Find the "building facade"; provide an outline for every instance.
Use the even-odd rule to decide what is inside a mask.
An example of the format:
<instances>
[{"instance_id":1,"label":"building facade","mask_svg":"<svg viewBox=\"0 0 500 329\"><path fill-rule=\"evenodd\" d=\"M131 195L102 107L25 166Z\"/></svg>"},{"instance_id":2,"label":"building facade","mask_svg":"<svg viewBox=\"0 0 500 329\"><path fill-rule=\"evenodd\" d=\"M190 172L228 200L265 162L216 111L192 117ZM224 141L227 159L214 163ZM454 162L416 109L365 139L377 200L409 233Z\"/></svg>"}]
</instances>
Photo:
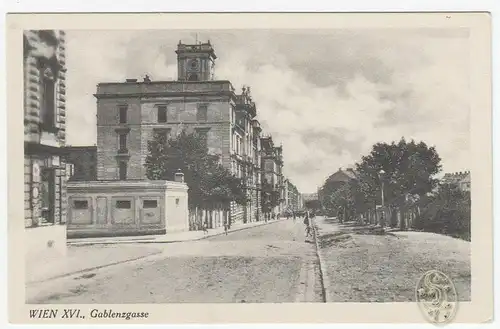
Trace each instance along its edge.
<instances>
[{"instance_id":1,"label":"building facade","mask_svg":"<svg viewBox=\"0 0 500 329\"><path fill-rule=\"evenodd\" d=\"M284 212L285 208L285 192L283 172L283 161L282 146L275 146L271 136L263 136L261 139L262 187L264 195L262 201L262 206L263 212L273 215L278 215Z\"/></svg>"},{"instance_id":2,"label":"building facade","mask_svg":"<svg viewBox=\"0 0 500 329\"><path fill-rule=\"evenodd\" d=\"M230 81L224 80L214 80L214 65L216 57L214 49L210 43L186 44L180 42L177 46L178 76L177 81L152 81L147 75L143 81L128 79L124 82L98 84L95 96L97 100L97 180L131 180L146 179L145 161L148 153L148 141L153 139L155 134L164 134L172 138L182 129L200 134L204 139L210 153L219 155L223 166L239 177L245 180L247 193L251 201L245 207L233 203L230 208L230 216L233 222L245 222L258 220L259 211L260 183L260 126L256 118L257 113L255 104L252 100L249 88L244 88L240 94L236 92Z\"/></svg>"},{"instance_id":3,"label":"building facade","mask_svg":"<svg viewBox=\"0 0 500 329\"><path fill-rule=\"evenodd\" d=\"M301 210L303 206L302 195L299 191L297 187L288 179L285 179L284 187L285 189L285 212L288 213Z\"/></svg>"},{"instance_id":4,"label":"building facade","mask_svg":"<svg viewBox=\"0 0 500 329\"><path fill-rule=\"evenodd\" d=\"M66 140L66 107L65 103L66 93L65 32L58 30L31 30L23 32L24 46L24 184L25 224L27 235L29 252L34 249L35 256L47 249L56 250L64 254L66 247L66 235L65 226L67 209L66 182L66 164L63 156L63 150Z\"/></svg>"}]
</instances>

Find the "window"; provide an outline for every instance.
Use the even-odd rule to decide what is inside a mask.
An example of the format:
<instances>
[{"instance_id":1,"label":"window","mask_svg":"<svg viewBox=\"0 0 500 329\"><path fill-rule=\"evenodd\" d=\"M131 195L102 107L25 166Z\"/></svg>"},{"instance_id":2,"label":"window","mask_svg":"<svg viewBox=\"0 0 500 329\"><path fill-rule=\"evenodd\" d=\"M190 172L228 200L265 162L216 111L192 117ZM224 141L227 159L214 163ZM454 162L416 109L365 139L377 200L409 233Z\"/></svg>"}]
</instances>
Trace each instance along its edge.
<instances>
[{"instance_id":1,"label":"window","mask_svg":"<svg viewBox=\"0 0 500 329\"><path fill-rule=\"evenodd\" d=\"M84 209L88 209L88 201L84 200L75 200L73 203L73 207L74 209L78 209L82 210Z\"/></svg>"},{"instance_id":2,"label":"window","mask_svg":"<svg viewBox=\"0 0 500 329\"><path fill-rule=\"evenodd\" d=\"M239 155L241 155L241 139L238 135L236 138L236 153Z\"/></svg>"},{"instance_id":3,"label":"window","mask_svg":"<svg viewBox=\"0 0 500 329\"><path fill-rule=\"evenodd\" d=\"M127 151L127 134L120 134L119 137L119 153L122 153Z\"/></svg>"},{"instance_id":4,"label":"window","mask_svg":"<svg viewBox=\"0 0 500 329\"><path fill-rule=\"evenodd\" d=\"M128 109L126 105L120 105L119 108L119 123L124 124L122 123L127 123L127 111Z\"/></svg>"},{"instance_id":5,"label":"window","mask_svg":"<svg viewBox=\"0 0 500 329\"><path fill-rule=\"evenodd\" d=\"M188 78L188 81L198 81L198 75L196 74L190 74Z\"/></svg>"},{"instance_id":6,"label":"window","mask_svg":"<svg viewBox=\"0 0 500 329\"><path fill-rule=\"evenodd\" d=\"M119 164L119 179L122 180L126 180L127 178L127 163L125 161L121 161Z\"/></svg>"},{"instance_id":7,"label":"window","mask_svg":"<svg viewBox=\"0 0 500 329\"><path fill-rule=\"evenodd\" d=\"M207 114L208 106L205 104L200 104L197 109L196 120L199 121L207 121Z\"/></svg>"},{"instance_id":8,"label":"window","mask_svg":"<svg viewBox=\"0 0 500 329\"><path fill-rule=\"evenodd\" d=\"M196 132L203 142L205 147L208 147L208 130L210 129L204 128L198 128L197 127Z\"/></svg>"},{"instance_id":9,"label":"window","mask_svg":"<svg viewBox=\"0 0 500 329\"><path fill-rule=\"evenodd\" d=\"M143 208L157 208L157 200L144 200L143 203Z\"/></svg>"},{"instance_id":10,"label":"window","mask_svg":"<svg viewBox=\"0 0 500 329\"><path fill-rule=\"evenodd\" d=\"M158 123L166 123L167 121L167 107L164 105L160 105L162 106L158 106Z\"/></svg>"},{"instance_id":11,"label":"window","mask_svg":"<svg viewBox=\"0 0 500 329\"><path fill-rule=\"evenodd\" d=\"M56 110L55 103L55 79L51 69L46 69L43 74L41 86L42 99L41 106L41 113L40 117L43 129L55 129L55 114Z\"/></svg>"},{"instance_id":12,"label":"window","mask_svg":"<svg viewBox=\"0 0 500 329\"><path fill-rule=\"evenodd\" d=\"M116 208L119 209L130 209L131 207L131 201L127 200L117 200L116 203Z\"/></svg>"}]
</instances>

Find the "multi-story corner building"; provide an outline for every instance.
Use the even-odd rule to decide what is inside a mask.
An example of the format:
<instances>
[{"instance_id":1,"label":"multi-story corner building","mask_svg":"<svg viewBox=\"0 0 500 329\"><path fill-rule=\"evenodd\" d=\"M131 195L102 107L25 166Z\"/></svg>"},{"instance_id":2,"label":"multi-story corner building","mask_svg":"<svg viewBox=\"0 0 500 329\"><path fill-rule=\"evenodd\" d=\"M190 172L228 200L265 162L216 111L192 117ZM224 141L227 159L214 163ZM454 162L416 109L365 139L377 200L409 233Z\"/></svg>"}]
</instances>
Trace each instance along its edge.
<instances>
[{"instance_id":1,"label":"multi-story corner building","mask_svg":"<svg viewBox=\"0 0 500 329\"><path fill-rule=\"evenodd\" d=\"M66 245L66 233L65 226L67 206L66 185L66 165L62 156L66 138L66 113L65 100L66 88L65 45L65 31L53 30L32 30L23 32L24 46L24 184L25 224L30 245L39 252L47 248L64 252Z\"/></svg>"},{"instance_id":2,"label":"multi-story corner building","mask_svg":"<svg viewBox=\"0 0 500 329\"><path fill-rule=\"evenodd\" d=\"M265 196L263 196L262 205L263 212L269 213L277 215L283 212L285 207L285 196L284 179L282 171L283 167L283 163L282 146L275 146L271 136L263 136L261 139L261 147L262 177L262 189Z\"/></svg>"},{"instance_id":3,"label":"multi-story corner building","mask_svg":"<svg viewBox=\"0 0 500 329\"><path fill-rule=\"evenodd\" d=\"M284 183L285 191L285 212L290 212L297 211L301 209L302 209L302 197L301 193L299 193L298 189L289 179L285 179L285 185Z\"/></svg>"},{"instance_id":4,"label":"multi-story corner building","mask_svg":"<svg viewBox=\"0 0 500 329\"><path fill-rule=\"evenodd\" d=\"M238 94L229 80L214 80L214 70L216 57L214 49L209 41L207 43L191 44L184 44L180 42L177 46L178 79L174 81L152 81L147 75L142 82L135 79L128 79L124 82L99 83L96 94L97 102L97 180L133 180L146 178L145 162L148 152L147 145L156 133L174 136L182 129L202 135L210 153L219 155L223 165L236 175L245 180L247 192L252 201L245 207L235 204L231 204L230 215L233 222L240 221L244 222L257 220L259 212L260 156L260 125L256 119L257 113L256 106L251 97L249 88L245 88Z\"/></svg>"}]
</instances>

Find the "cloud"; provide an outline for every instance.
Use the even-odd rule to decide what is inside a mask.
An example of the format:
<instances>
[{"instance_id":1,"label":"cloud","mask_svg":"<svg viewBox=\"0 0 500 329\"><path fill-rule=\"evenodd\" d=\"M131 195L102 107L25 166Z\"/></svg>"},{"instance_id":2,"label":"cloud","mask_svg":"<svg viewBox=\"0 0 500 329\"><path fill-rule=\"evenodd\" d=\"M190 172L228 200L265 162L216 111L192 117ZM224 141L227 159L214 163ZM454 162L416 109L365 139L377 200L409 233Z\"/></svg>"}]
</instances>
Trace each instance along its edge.
<instances>
[{"instance_id":1,"label":"cloud","mask_svg":"<svg viewBox=\"0 0 500 329\"><path fill-rule=\"evenodd\" d=\"M429 30L379 30L271 31L267 30L203 31L197 36L201 40L210 39L219 57L216 68L216 79L231 80L236 89L249 84L258 109L258 117L266 133L271 133L276 142L284 146L285 174L304 192L314 192L327 176L342 166L350 166L367 153L375 142L399 140L403 136L435 145L443 160L444 169L450 171L467 169L469 156L469 67L467 30ZM155 80L174 80L177 75L175 48L179 40L194 41L193 31L133 31L97 32L71 31L68 35L68 74L69 142L75 144L95 144L95 101L92 96L98 81L122 81L127 77L139 77L148 74Z\"/></svg>"}]
</instances>

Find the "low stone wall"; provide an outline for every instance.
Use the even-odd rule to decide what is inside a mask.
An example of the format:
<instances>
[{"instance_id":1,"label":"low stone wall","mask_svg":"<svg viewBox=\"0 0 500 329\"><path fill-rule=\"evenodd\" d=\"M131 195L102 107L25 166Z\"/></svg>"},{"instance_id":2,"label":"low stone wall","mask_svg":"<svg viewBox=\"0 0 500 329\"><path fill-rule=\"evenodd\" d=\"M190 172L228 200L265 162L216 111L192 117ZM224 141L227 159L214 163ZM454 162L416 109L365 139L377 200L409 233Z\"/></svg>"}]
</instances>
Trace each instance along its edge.
<instances>
[{"instance_id":1,"label":"low stone wall","mask_svg":"<svg viewBox=\"0 0 500 329\"><path fill-rule=\"evenodd\" d=\"M73 182L68 183L68 209L67 232L68 238L95 237L133 235L152 235L164 234L168 232L189 230L187 184L179 182L139 180L141 181L107 181Z\"/></svg>"}]
</instances>

